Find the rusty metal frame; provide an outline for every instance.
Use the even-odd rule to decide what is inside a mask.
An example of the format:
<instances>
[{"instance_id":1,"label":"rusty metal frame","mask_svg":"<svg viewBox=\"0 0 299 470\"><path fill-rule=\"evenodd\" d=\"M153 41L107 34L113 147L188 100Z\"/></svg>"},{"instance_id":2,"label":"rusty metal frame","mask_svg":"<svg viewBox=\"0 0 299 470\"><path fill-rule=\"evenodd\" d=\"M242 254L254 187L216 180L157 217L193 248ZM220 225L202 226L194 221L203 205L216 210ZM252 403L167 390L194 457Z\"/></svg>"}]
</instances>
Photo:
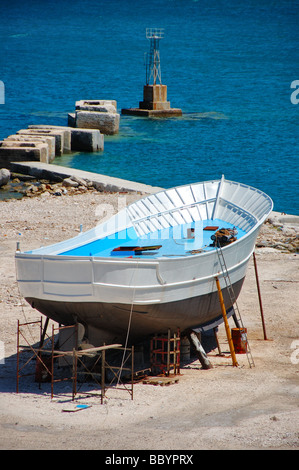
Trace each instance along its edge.
<instances>
[{"instance_id":1,"label":"rusty metal frame","mask_svg":"<svg viewBox=\"0 0 299 470\"><path fill-rule=\"evenodd\" d=\"M41 355L42 345L45 341L47 320L43 329L43 322L41 316L40 320L36 321L21 323L18 319L17 326L17 360L16 383L16 392L19 393L19 382L21 377L36 375L32 373L22 374L23 369L34 359L38 360L48 372L50 372L45 364L42 359ZM22 329L23 327L27 327L29 329L35 325L39 325L40 333L40 337L39 348L35 348L31 345ZM21 367L20 362L21 354L26 352L30 352L32 353L28 360ZM20 344L20 337L24 340L26 344ZM47 343L49 341L49 337L46 340Z\"/></svg>"},{"instance_id":2,"label":"rusty metal frame","mask_svg":"<svg viewBox=\"0 0 299 470\"><path fill-rule=\"evenodd\" d=\"M151 370L153 374L157 372L169 376L172 369L173 369L173 374L176 375L180 374L180 330L171 337L170 330L168 330L168 335L158 335L154 336L151 340L150 348L151 364Z\"/></svg>"},{"instance_id":3,"label":"rusty metal frame","mask_svg":"<svg viewBox=\"0 0 299 470\"><path fill-rule=\"evenodd\" d=\"M114 344L83 350L78 350L77 337L78 325L62 326L56 327L52 324L52 331L51 335L47 335L48 319L46 319L44 326L42 317L37 321L22 323L18 320L17 329L17 361L16 384L16 392L19 393L19 382L22 377L36 375L36 372L26 374L22 373L23 369L35 358L39 363L50 379L51 385L51 399L53 399L54 393L54 384L63 381L72 381L72 399L74 399L79 390L77 387L78 375L81 374L92 377L96 384L100 385L101 391L101 402L102 404L108 389L113 388L119 390L125 390L129 392L133 401L134 367L134 346L131 348L123 348L121 344ZM55 349L55 335L64 329L72 329L70 336L64 340L67 341L75 334L75 348L71 351L64 351ZM66 364L71 371L71 376L67 377L55 378L55 372L54 363L57 358L72 358L71 365L66 359ZM23 327L36 326L40 328L40 337L39 346L35 347L31 344L23 331ZM124 350L122 365L115 366L108 363L106 359L106 351L110 349ZM91 354L98 356L90 369L83 363L83 358ZM121 380L121 372L125 370L130 372L131 376L130 381L130 386ZM110 369L114 376L108 386L105 382L106 370ZM21 367L20 360L21 354L27 352L32 353ZM97 373L93 370L101 360L101 373ZM78 362L85 368L83 372L78 372ZM51 361L51 365L44 359L47 355ZM127 362L131 357L131 366L128 367ZM22 338L26 344L20 344L20 338ZM82 392L85 394L93 395L89 392ZM43 381L39 381L39 389ZM101 381L96 380L100 375ZM117 386L114 385L117 378ZM126 351L128 354L125 359Z\"/></svg>"},{"instance_id":4,"label":"rusty metal frame","mask_svg":"<svg viewBox=\"0 0 299 470\"><path fill-rule=\"evenodd\" d=\"M75 328L72 334L74 334L77 330L75 325L56 328L52 324L52 333L50 337L47 333L48 319L47 318L43 327L43 321L41 316L41 319L37 321L22 323L20 323L18 319L17 330L17 361L16 384L16 392L19 393L19 382L22 377L36 375L36 371L33 373L23 374L22 371L34 358L38 362L50 379L48 382L51 382L51 399L54 395L54 383L55 383L67 380L73 380L73 377L69 378L55 379L54 374L54 359L68 355L68 352L54 350L54 338L58 331L65 328ZM22 329L23 326L28 328L35 325L39 325L40 331L40 336L39 347L34 347L29 341ZM26 352L31 352L31 355L24 365L20 366L20 355ZM44 361L47 356L51 359L51 365L49 366L48 361ZM20 337L24 340L26 344L20 344ZM39 388L41 387L42 379L39 383Z\"/></svg>"}]
</instances>

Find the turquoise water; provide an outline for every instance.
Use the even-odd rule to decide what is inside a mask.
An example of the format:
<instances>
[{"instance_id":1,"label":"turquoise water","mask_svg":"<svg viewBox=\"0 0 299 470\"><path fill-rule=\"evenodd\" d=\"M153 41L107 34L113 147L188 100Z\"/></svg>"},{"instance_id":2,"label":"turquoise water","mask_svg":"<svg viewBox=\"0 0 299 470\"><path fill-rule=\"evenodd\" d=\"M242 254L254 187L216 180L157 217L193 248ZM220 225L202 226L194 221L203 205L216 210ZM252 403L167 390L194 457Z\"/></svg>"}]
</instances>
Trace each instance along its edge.
<instances>
[{"instance_id":1,"label":"turquoise water","mask_svg":"<svg viewBox=\"0 0 299 470\"><path fill-rule=\"evenodd\" d=\"M67 113L74 111L75 101L83 99L116 99L119 109L139 106L145 80L144 53L149 50L149 43L145 36L146 27L165 28L165 37L160 43L162 82L168 86L168 97L172 107L181 108L184 114L181 118L155 119L121 116L120 134L105 138L105 151L94 154L79 153L56 158L55 163L163 187L167 187L221 177L246 183L265 191L274 201L274 209L299 215L298 195L298 137L299 105L291 103L291 83L299 78L299 2L288 0L153 0L149 2L141 0L47 0L41 1L1 0L0 41L1 45L0 78L5 84L5 104L0 104L0 139L32 124L67 125Z\"/></svg>"}]
</instances>

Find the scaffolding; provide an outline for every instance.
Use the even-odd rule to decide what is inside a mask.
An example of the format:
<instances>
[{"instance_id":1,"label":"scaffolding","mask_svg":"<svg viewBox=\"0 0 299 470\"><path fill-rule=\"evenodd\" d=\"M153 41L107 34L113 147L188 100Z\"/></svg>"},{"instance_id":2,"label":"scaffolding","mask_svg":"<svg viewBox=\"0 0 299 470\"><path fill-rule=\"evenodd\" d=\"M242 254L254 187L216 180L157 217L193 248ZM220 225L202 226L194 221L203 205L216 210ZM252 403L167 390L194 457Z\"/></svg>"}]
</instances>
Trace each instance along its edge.
<instances>
[{"instance_id":1,"label":"scaffolding","mask_svg":"<svg viewBox=\"0 0 299 470\"><path fill-rule=\"evenodd\" d=\"M72 385L72 399L73 401L84 383L91 379L100 389L101 404L103 402L109 388L128 391L133 401L134 367L134 348L123 348L121 344L113 344L87 349L78 349L78 324L67 326L52 327L52 334L47 336L48 318L46 320L44 326L42 318L35 322L17 323L17 361L16 384L16 392L19 393L19 382L22 377L34 375L40 387L41 383L47 382L51 384L51 400L54 396L54 385L59 382L70 381ZM72 350L55 349L55 338L60 332L69 330L69 334L59 346L60 348L72 338L74 342L74 346ZM106 353L112 350L122 351L122 360L119 366L108 362ZM33 327L38 327L40 331L40 339L38 343L33 345L28 340L29 331L32 340L33 336L31 332ZM36 358L35 372L24 373L24 369ZM107 385L106 377L109 370L113 377ZM28 357L22 362L23 353L30 353ZM59 361L60 374L57 374L56 365ZM82 392L86 395L96 395L91 392ZM92 358L90 364L85 362L87 358ZM83 378L78 386L78 377ZM122 379L122 373L126 373L126 377ZM20 343L21 338L26 344ZM27 336L24 330L27 329Z\"/></svg>"},{"instance_id":2,"label":"scaffolding","mask_svg":"<svg viewBox=\"0 0 299 470\"><path fill-rule=\"evenodd\" d=\"M36 380L40 378L40 381L48 381L48 375L51 369L50 361L46 359L46 349L41 346L49 342L49 337L46 337L46 331L48 324L48 320L43 327L42 317L40 320L22 323L18 319L17 328L17 360L16 383L16 392L19 393L19 382L21 378L34 375ZM36 332L36 327L38 328L40 336L38 346L34 346L29 342L28 337L30 335L32 341ZM24 373L24 369L36 358L36 365L35 372ZM30 353L30 356L21 363L23 356L25 352ZM38 364L42 365L40 372L38 370ZM25 344L20 343L20 339L24 340ZM42 352L44 352L45 356L42 356ZM26 329L27 335L25 332Z\"/></svg>"},{"instance_id":3,"label":"scaffolding","mask_svg":"<svg viewBox=\"0 0 299 470\"><path fill-rule=\"evenodd\" d=\"M80 388L77 387L78 379L77 381L78 376L82 376L86 379L90 378L100 387L101 405L103 403L107 390L113 388L119 390L127 391L133 401L134 369L134 346L131 348L123 348L121 344L113 344L109 345L104 345L100 347L83 350L73 350L72 354L73 360L73 369L74 373L73 388L73 401ZM120 366L111 364L107 362L106 352L113 349L119 351L123 351L123 359ZM95 360L94 359L91 369L85 364L84 359L90 355L93 356ZM107 385L107 373L109 370L112 374L112 378ZM94 392L82 392L87 395L94 395ZM125 372L125 379L121 378L123 372ZM78 370L78 365L81 365L81 371ZM84 379L81 384L85 382Z\"/></svg>"}]
</instances>

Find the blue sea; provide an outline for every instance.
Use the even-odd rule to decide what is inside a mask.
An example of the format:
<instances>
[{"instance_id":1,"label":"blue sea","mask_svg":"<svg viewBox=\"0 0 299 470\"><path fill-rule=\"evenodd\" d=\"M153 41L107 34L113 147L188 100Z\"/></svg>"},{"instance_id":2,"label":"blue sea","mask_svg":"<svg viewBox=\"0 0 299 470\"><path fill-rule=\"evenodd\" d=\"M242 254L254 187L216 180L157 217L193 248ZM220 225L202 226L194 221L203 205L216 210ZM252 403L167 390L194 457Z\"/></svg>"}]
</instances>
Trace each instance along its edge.
<instances>
[{"instance_id":1,"label":"blue sea","mask_svg":"<svg viewBox=\"0 0 299 470\"><path fill-rule=\"evenodd\" d=\"M32 124L67 125L67 114L75 110L75 101L85 99L115 99L120 113L122 108L137 107L142 98L145 75L144 54L150 50L145 32L148 27L164 28L164 37L160 42L162 83L168 86L168 96L171 106L183 109L183 117L159 119L121 116L119 135L105 137L105 151L93 154L78 153L56 158L54 163L163 187L167 187L222 177L246 183L265 191L273 198L275 210L299 215L298 193L299 119L299 94L290 85L299 78L299 2L290 0L5 0L0 1L0 79L5 87L5 103L0 105L0 139Z\"/></svg>"}]
</instances>

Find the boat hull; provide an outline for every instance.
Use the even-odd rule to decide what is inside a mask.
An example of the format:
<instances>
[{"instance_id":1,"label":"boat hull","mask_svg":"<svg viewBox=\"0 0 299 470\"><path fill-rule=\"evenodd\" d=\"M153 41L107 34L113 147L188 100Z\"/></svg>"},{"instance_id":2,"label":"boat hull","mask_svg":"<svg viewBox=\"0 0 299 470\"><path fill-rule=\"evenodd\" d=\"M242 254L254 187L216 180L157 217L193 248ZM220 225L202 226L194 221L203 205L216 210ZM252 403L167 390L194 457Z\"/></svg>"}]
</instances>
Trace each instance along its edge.
<instances>
[{"instance_id":1,"label":"boat hull","mask_svg":"<svg viewBox=\"0 0 299 470\"><path fill-rule=\"evenodd\" d=\"M69 325L79 322L85 326L85 335L88 342L96 346L110 342L123 343L128 338L131 343L138 342L149 335L181 330L202 328L206 329L213 328L222 317L216 281L218 277L223 294L226 310L231 309L233 300L228 294L228 285L233 287L235 299L239 295L260 228L273 208L272 200L262 192L246 185L221 179L164 190L135 202L93 229L58 244L25 252L16 252L16 271L21 294L33 307L60 324ZM238 234L233 243L225 244L221 250L214 245L212 235L219 226ZM134 249L140 249L137 255Z\"/></svg>"},{"instance_id":2,"label":"boat hull","mask_svg":"<svg viewBox=\"0 0 299 470\"><path fill-rule=\"evenodd\" d=\"M163 334L170 330L175 333L179 328L181 332L188 329L195 329L208 330L216 326L223 321L219 299L218 290L207 294L172 302L148 305L133 305L117 303L97 302L82 302L54 301L31 298L25 298L29 304L43 314L64 325L71 325L78 322L84 325L86 338L96 347L104 342L124 342L128 333L129 343L133 343L153 334ZM230 310L232 303L226 288L222 288L222 292L226 309ZM244 278L233 284L234 293L237 298L242 288Z\"/></svg>"}]
</instances>

